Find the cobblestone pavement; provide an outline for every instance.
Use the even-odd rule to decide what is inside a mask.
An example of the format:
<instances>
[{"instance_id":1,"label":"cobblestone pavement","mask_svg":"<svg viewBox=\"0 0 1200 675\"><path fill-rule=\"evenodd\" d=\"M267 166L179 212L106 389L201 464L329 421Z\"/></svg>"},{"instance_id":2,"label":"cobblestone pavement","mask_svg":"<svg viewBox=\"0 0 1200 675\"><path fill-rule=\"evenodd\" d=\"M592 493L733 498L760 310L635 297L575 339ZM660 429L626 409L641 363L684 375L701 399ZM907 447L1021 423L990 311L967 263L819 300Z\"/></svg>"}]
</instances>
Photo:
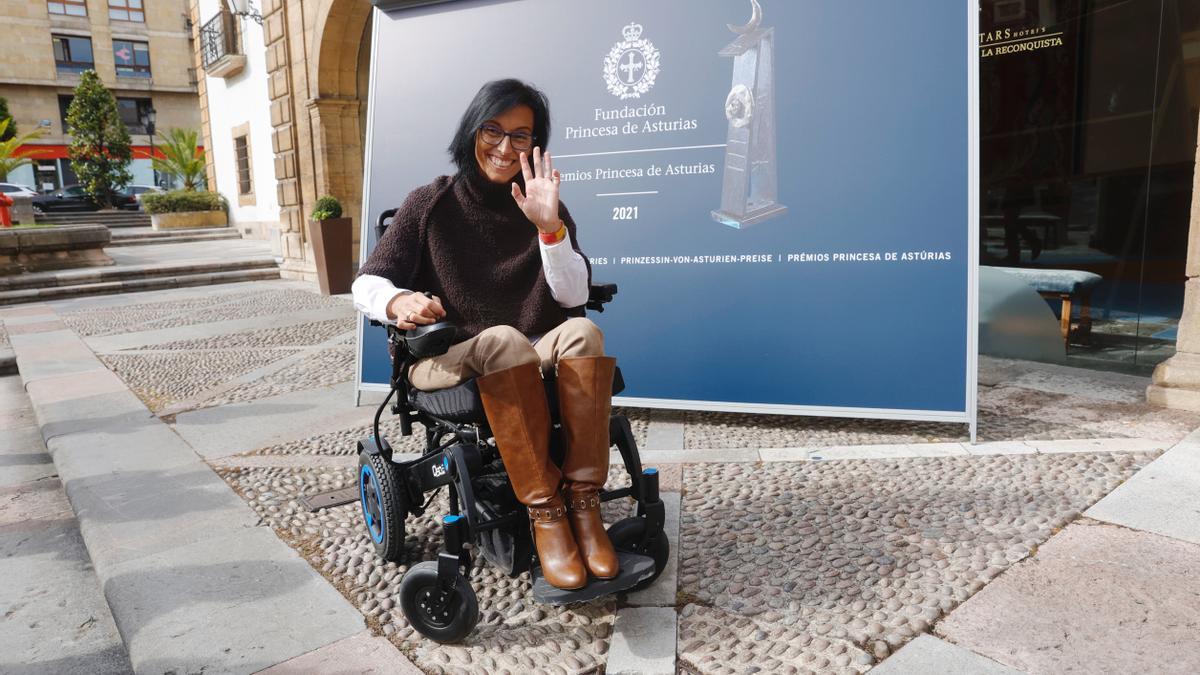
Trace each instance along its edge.
<instances>
[{"instance_id":1,"label":"cobblestone pavement","mask_svg":"<svg viewBox=\"0 0 1200 675\"><path fill-rule=\"evenodd\" d=\"M62 314L63 321L81 336L90 337L183 326L296 312L306 310L348 306L348 301L341 298L323 296L297 289L271 289L262 291L216 292L210 295L180 300L169 300L120 306L102 309L79 310Z\"/></svg>"},{"instance_id":2,"label":"cobblestone pavement","mask_svg":"<svg viewBox=\"0 0 1200 675\"><path fill-rule=\"evenodd\" d=\"M1155 452L1070 453L792 462L689 463L663 467L682 494L678 577L678 668L692 673L805 672L861 673L903 645L1036 547L1152 459ZM473 580L483 614L478 628L464 644L446 647L423 639L406 624L394 597L406 566L380 562L372 553L356 503L311 513L298 503L301 496L355 485L355 442L370 432L360 424L223 458L213 467L269 525L363 613L368 623L430 673L589 673L606 667L616 612L625 600L611 598L562 609L533 603L527 578L510 579L479 561ZM256 400L353 379L353 321L321 320L291 328L222 333L101 354L101 358L154 410L170 412ZM1138 383L1073 370L1050 373L993 360L979 394L981 440L1128 438L1176 441L1200 425L1200 415L1147 407ZM681 426L680 445L655 450L792 448L966 441L965 425L626 409L640 446L647 446L655 422ZM67 314L66 323L85 335L102 336L347 305L347 300L279 289ZM407 560L432 560L441 541L434 516L444 512L444 502L434 501L428 515L407 522ZM420 452L423 434L402 438L396 420L385 417L381 428L398 453ZM629 512L626 504L605 506L610 523Z\"/></svg>"},{"instance_id":3,"label":"cobblestone pavement","mask_svg":"<svg viewBox=\"0 0 1200 675\"><path fill-rule=\"evenodd\" d=\"M1035 548L1153 457L1148 453L1071 454L839 461L765 465L742 463L685 465L683 472L683 503L679 550L680 666L697 673L774 672L862 672L919 633ZM373 554L356 503L312 513L298 503L301 496L355 485L354 469L253 468L218 466L217 470L269 524L363 612L369 622L430 672L589 672L604 664L617 601L610 599L563 609L533 604L527 578L510 579L480 560L473 578L482 613L480 627L463 645L443 646L422 639L409 627L394 600L406 565L380 562ZM426 516L408 520L406 558L415 561L434 559L440 540L436 517L445 511L445 501L436 501ZM605 513L609 523L629 514L620 504Z\"/></svg>"}]
</instances>

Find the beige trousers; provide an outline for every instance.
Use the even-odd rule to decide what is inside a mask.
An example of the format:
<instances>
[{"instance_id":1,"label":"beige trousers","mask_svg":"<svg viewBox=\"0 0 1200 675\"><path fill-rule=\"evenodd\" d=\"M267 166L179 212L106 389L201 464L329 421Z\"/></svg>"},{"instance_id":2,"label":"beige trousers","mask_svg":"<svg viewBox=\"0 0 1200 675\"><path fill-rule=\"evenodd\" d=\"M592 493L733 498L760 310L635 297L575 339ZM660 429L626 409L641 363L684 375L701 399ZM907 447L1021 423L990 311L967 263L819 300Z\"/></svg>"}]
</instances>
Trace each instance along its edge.
<instances>
[{"instance_id":1,"label":"beige trousers","mask_svg":"<svg viewBox=\"0 0 1200 675\"><path fill-rule=\"evenodd\" d=\"M603 334L593 322L585 318L578 317L569 319L545 334L535 343L531 344L529 338L511 326L497 326L487 329L470 339L452 346L446 353L419 361L409 370L409 381L417 390L432 391L452 387L468 379L481 376L527 363L539 363L543 373L554 369L559 359L569 357L604 356Z\"/></svg>"}]
</instances>

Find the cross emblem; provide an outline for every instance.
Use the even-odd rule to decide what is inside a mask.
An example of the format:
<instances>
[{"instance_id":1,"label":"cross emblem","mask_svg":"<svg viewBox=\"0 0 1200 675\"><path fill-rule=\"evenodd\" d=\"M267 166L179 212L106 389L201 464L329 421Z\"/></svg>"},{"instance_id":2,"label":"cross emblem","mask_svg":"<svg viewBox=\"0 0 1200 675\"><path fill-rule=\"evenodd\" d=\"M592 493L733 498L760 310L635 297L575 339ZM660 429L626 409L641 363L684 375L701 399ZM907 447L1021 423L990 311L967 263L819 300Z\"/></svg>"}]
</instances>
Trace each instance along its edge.
<instances>
[{"instance_id":1,"label":"cross emblem","mask_svg":"<svg viewBox=\"0 0 1200 675\"><path fill-rule=\"evenodd\" d=\"M634 84L641 76L635 77L636 74L646 66L641 56L640 52L632 50L628 52L628 61L618 67L627 74L627 84Z\"/></svg>"}]
</instances>

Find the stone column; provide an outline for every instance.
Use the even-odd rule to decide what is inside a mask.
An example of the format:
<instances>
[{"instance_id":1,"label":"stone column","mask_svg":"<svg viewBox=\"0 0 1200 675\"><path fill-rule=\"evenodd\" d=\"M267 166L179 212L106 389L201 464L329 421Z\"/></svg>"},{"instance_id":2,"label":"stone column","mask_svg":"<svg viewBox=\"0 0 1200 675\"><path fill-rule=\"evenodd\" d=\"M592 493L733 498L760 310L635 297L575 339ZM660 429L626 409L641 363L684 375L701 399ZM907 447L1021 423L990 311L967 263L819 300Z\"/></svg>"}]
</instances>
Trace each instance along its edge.
<instances>
[{"instance_id":1,"label":"stone column","mask_svg":"<svg viewBox=\"0 0 1200 675\"><path fill-rule=\"evenodd\" d=\"M1184 306L1177 333L1176 354L1157 366L1153 374L1152 383L1147 390L1148 403L1165 407L1200 411L1200 149L1197 150L1197 164L1193 180L1193 193L1189 232Z\"/></svg>"},{"instance_id":2,"label":"stone column","mask_svg":"<svg viewBox=\"0 0 1200 675\"><path fill-rule=\"evenodd\" d=\"M311 256L307 252L307 230L303 211L300 137L294 112L294 67L303 76L306 68L301 50L300 63L294 65L295 49L302 50L304 42L303 25L305 2L288 3L283 0L264 0L263 7L268 87L273 128L272 143L274 152L278 202L280 206L280 240L282 256L281 277L315 282L316 277Z\"/></svg>"},{"instance_id":3,"label":"stone column","mask_svg":"<svg viewBox=\"0 0 1200 675\"><path fill-rule=\"evenodd\" d=\"M198 0L190 0L188 9L192 27L191 37L193 49L193 66L197 75L197 91L200 110L201 125L200 130L200 142L205 149L205 174L208 188L215 192L217 188L212 139L207 92L207 73L203 66L200 35L201 19L199 12Z\"/></svg>"},{"instance_id":4,"label":"stone column","mask_svg":"<svg viewBox=\"0 0 1200 675\"><path fill-rule=\"evenodd\" d=\"M316 192L318 196L327 194L336 197L343 205L343 216L351 218L353 222L354 242L352 256L357 260L361 210L363 155L361 144L360 113L361 102L356 98L334 97L326 96L306 101L313 131L313 149L316 160Z\"/></svg>"}]
</instances>

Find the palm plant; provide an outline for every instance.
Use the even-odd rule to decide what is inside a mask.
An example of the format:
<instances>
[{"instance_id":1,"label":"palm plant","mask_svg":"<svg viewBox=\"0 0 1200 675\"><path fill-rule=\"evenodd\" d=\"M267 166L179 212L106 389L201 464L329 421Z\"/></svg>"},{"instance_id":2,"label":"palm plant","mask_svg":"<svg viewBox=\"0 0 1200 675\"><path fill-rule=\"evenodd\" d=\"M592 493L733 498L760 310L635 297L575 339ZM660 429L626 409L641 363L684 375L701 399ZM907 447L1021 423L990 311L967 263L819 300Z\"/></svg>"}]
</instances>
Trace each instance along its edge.
<instances>
[{"instance_id":1,"label":"palm plant","mask_svg":"<svg viewBox=\"0 0 1200 675\"><path fill-rule=\"evenodd\" d=\"M194 129L172 128L164 136L164 142L160 147L164 158L152 157L153 168L158 171L175 175L182 181L184 190L195 191L204 180L205 163L203 150L198 148L198 132Z\"/></svg>"},{"instance_id":2,"label":"palm plant","mask_svg":"<svg viewBox=\"0 0 1200 675\"><path fill-rule=\"evenodd\" d=\"M21 146L42 136L42 130L38 129L33 132L16 136L0 142L0 180L6 180L9 173L23 166L33 164L33 159L24 151L20 150ZM4 136L9 126L12 122L12 118L0 119L0 137Z\"/></svg>"}]
</instances>

